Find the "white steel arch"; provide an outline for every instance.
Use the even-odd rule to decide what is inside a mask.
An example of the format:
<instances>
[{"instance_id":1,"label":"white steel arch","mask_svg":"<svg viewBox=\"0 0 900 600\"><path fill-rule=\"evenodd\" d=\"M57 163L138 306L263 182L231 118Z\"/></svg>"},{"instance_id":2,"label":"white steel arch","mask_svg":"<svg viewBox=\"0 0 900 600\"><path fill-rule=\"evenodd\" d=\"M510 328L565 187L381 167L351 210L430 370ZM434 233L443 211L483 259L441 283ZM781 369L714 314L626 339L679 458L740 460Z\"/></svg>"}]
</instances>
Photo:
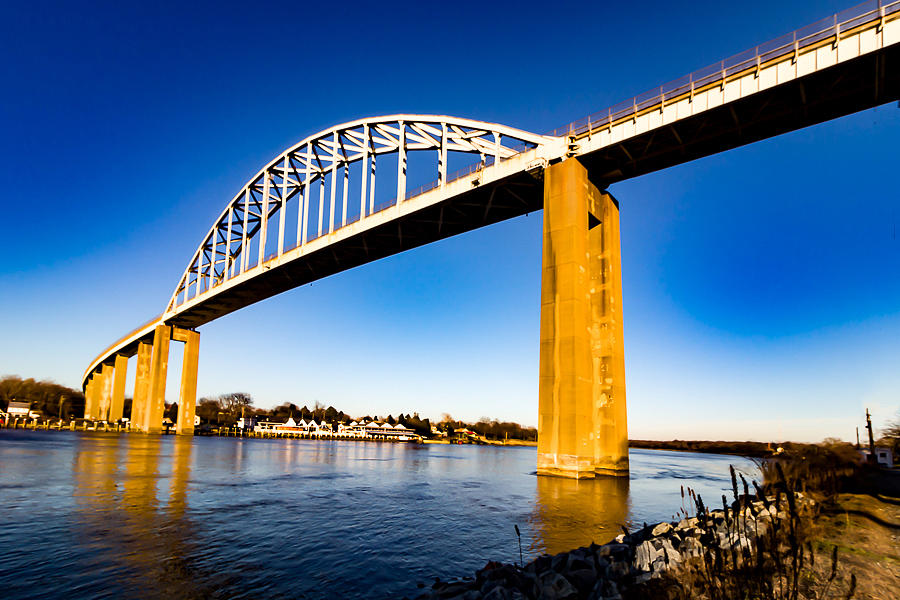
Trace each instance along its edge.
<instances>
[{"instance_id":1,"label":"white steel arch","mask_svg":"<svg viewBox=\"0 0 900 600\"><path fill-rule=\"evenodd\" d=\"M497 124L440 115L416 115L402 114L356 120L311 135L278 155L248 181L226 206L201 242L184 271L167 305L166 314L174 313L187 303L193 304L218 286L261 265L270 257L265 250L274 244L269 235L276 235L274 257L338 230L355 221L364 221L385 208L398 205L419 194L446 186L449 182L478 170L488 169L518 154L550 144L560 138L539 135ZM407 157L410 152L431 151L436 180L415 190L407 190ZM396 195L387 202L376 201L377 156L396 154L397 169L388 175L393 181ZM476 154L480 158L461 172L448 175L448 156L452 153ZM292 200L296 215L289 224L286 217ZM285 240L288 233L296 235L294 244L287 248ZM358 174L351 175L351 166L359 162ZM358 215L350 206L358 201Z\"/></svg>"}]
</instances>

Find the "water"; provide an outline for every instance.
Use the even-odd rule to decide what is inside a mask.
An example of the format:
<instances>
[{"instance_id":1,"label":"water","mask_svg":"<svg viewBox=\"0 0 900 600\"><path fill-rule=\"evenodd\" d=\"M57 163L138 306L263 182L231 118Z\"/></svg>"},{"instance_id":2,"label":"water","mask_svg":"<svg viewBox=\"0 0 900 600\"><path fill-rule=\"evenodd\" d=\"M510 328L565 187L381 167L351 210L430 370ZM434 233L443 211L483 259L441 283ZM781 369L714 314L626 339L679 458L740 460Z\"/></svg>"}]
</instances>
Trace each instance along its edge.
<instances>
[{"instance_id":1,"label":"water","mask_svg":"<svg viewBox=\"0 0 900 600\"><path fill-rule=\"evenodd\" d=\"M0 588L5 599L71 597L214 598L376 598L416 596L418 583L473 574L489 560L518 562L518 547L513 525L520 525L525 559L613 538L622 528L671 518L682 505L681 486L691 486L712 504L730 489L729 463L753 476L757 471L749 460L725 456L642 450L631 450L631 477L579 481L535 476L536 450L532 447L456 446L128 435L0 430Z\"/></svg>"}]
</instances>

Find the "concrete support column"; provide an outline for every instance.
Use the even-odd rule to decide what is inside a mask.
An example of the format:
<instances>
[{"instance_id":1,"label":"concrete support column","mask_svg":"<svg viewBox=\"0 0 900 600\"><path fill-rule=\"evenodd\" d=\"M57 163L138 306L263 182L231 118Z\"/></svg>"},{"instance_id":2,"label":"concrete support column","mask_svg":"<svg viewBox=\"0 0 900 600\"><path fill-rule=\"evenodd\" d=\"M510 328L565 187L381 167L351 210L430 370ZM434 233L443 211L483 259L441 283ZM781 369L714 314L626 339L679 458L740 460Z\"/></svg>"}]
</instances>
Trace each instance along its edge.
<instances>
[{"instance_id":1,"label":"concrete support column","mask_svg":"<svg viewBox=\"0 0 900 600\"><path fill-rule=\"evenodd\" d=\"M125 387L127 371L128 357L120 354L115 355L114 376L112 386L112 395L108 420L115 423L123 417Z\"/></svg>"},{"instance_id":2,"label":"concrete support column","mask_svg":"<svg viewBox=\"0 0 900 600\"><path fill-rule=\"evenodd\" d=\"M197 388L197 382L199 355L199 342L200 336L199 332L174 327L172 339L185 342L182 368L176 428L176 434L193 435Z\"/></svg>"},{"instance_id":3,"label":"concrete support column","mask_svg":"<svg viewBox=\"0 0 900 600\"><path fill-rule=\"evenodd\" d=\"M99 404L98 419L102 421L107 421L108 419L111 400L113 365L104 364L101 368L99 392Z\"/></svg>"},{"instance_id":4,"label":"concrete support column","mask_svg":"<svg viewBox=\"0 0 900 600\"><path fill-rule=\"evenodd\" d=\"M156 326L154 334L150 372L150 387L147 408L144 418L144 430L150 433L161 433L165 402L166 381L170 338L171 340L171 326L161 324Z\"/></svg>"},{"instance_id":5,"label":"concrete support column","mask_svg":"<svg viewBox=\"0 0 900 600\"><path fill-rule=\"evenodd\" d=\"M135 431L146 431L144 427L144 422L149 395L150 385L150 379L152 356L152 344L147 342L141 341L138 346L135 375L135 384L132 405L130 420L131 426Z\"/></svg>"},{"instance_id":6,"label":"concrete support column","mask_svg":"<svg viewBox=\"0 0 900 600\"><path fill-rule=\"evenodd\" d=\"M627 475L628 469L624 382L624 351L622 341L620 257L617 205L612 197L601 191L589 180L586 168L574 158L545 168L541 311L538 464L538 474L593 478L598 473Z\"/></svg>"},{"instance_id":7,"label":"concrete support column","mask_svg":"<svg viewBox=\"0 0 900 600\"><path fill-rule=\"evenodd\" d=\"M91 409L90 418L93 420L99 420L100 416L100 394L102 383L102 371L96 371L92 377L91 394Z\"/></svg>"},{"instance_id":8,"label":"concrete support column","mask_svg":"<svg viewBox=\"0 0 900 600\"><path fill-rule=\"evenodd\" d=\"M85 404L84 419L92 419L93 405L92 407L94 384L93 382L94 378L93 374L88 377L87 383L84 390Z\"/></svg>"}]
</instances>

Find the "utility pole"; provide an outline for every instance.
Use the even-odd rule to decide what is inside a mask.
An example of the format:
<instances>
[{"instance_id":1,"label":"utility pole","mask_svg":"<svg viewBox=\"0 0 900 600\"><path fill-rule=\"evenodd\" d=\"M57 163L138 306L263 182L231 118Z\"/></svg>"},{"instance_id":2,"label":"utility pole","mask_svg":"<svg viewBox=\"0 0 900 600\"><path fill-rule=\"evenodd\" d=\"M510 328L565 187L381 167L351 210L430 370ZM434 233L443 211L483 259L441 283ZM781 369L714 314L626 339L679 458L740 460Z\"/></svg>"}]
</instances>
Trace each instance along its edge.
<instances>
[{"instance_id":1,"label":"utility pole","mask_svg":"<svg viewBox=\"0 0 900 600\"><path fill-rule=\"evenodd\" d=\"M860 442L858 426L856 428L856 447L858 451L860 448Z\"/></svg>"},{"instance_id":2,"label":"utility pole","mask_svg":"<svg viewBox=\"0 0 900 600\"><path fill-rule=\"evenodd\" d=\"M870 452L872 461L876 460L875 459L875 451L873 431L870 414L867 408L866 411L866 419L867 423L866 428L868 429L869 445Z\"/></svg>"}]
</instances>

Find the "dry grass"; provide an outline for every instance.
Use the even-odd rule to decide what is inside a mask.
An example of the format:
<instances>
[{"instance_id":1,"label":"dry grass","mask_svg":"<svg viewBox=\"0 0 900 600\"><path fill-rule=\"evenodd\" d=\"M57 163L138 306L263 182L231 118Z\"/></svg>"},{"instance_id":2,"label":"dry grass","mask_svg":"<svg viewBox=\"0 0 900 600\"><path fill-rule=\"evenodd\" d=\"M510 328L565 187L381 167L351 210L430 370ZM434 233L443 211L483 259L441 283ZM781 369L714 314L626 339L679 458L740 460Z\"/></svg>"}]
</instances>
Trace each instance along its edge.
<instances>
[{"instance_id":1,"label":"dry grass","mask_svg":"<svg viewBox=\"0 0 900 600\"><path fill-rule=\"evenodd\" d=\"M675 599L742 600L760 599L811 600L862 598L877 600L900 598L900 529L891 525L900 521L900 502L874 496L854 496L841 491L864 476L854 449L847 444L793 446L791 453L759 463L764 477L763 485L738 479L732 469L732 502L722 497L722 510L713 512L691 491L686 495L698 520L699 538L703 542L700 554L679 568L632 590L627 596ZM756 542L735 542L745 532ZM779 519L766 518L769 513L779 514ZM814 497L815 503L804 499Z\"/></svg>"}]
</instances>

